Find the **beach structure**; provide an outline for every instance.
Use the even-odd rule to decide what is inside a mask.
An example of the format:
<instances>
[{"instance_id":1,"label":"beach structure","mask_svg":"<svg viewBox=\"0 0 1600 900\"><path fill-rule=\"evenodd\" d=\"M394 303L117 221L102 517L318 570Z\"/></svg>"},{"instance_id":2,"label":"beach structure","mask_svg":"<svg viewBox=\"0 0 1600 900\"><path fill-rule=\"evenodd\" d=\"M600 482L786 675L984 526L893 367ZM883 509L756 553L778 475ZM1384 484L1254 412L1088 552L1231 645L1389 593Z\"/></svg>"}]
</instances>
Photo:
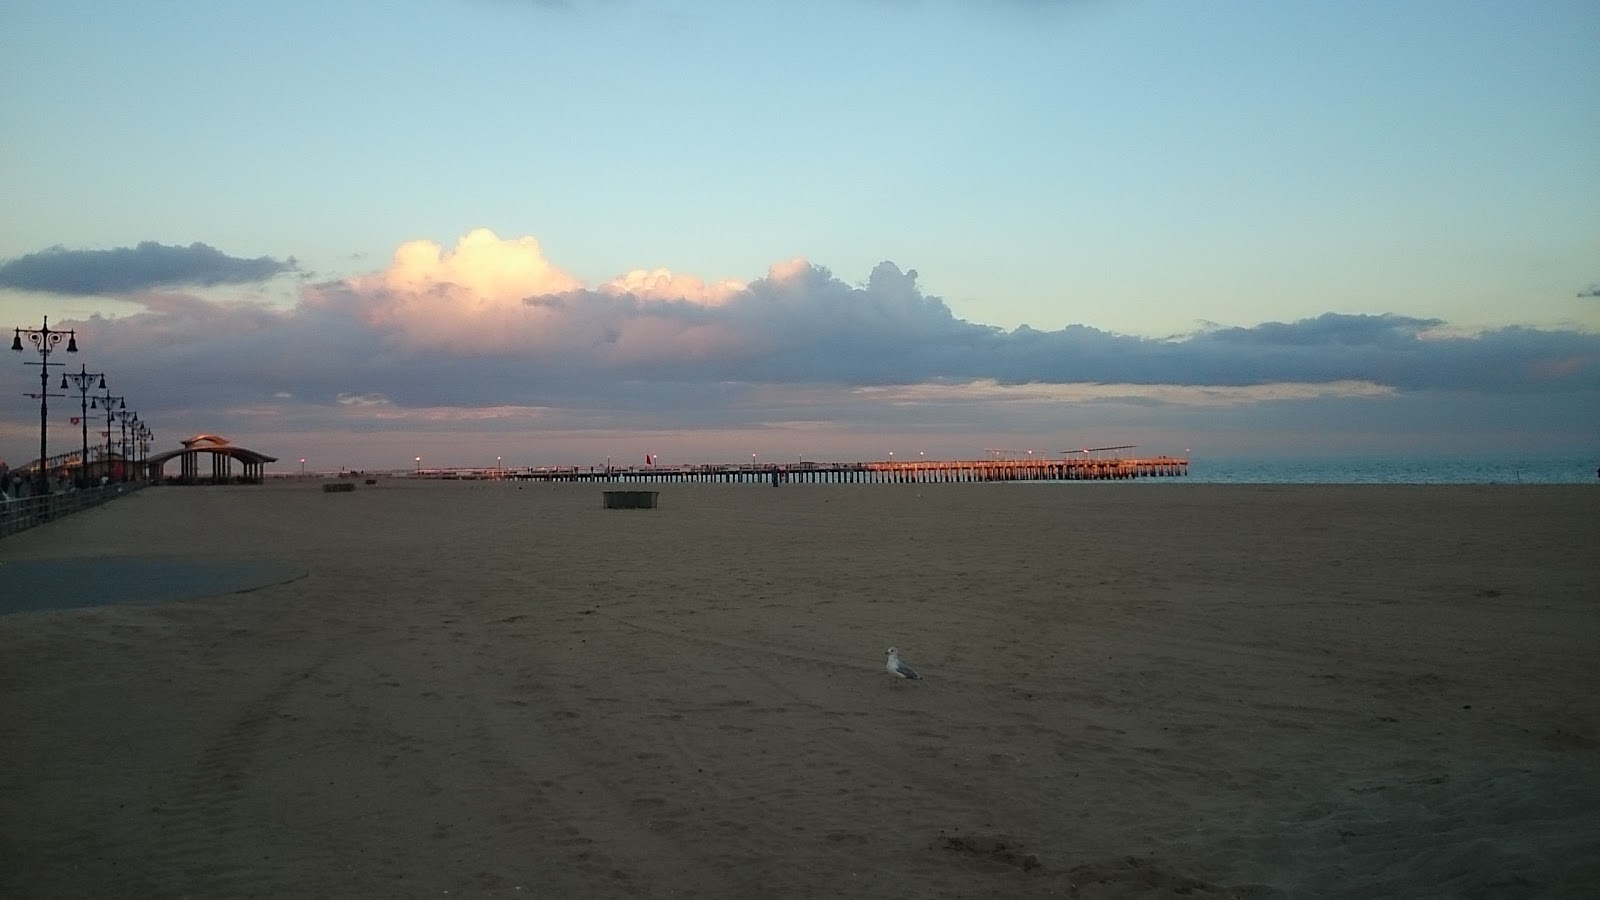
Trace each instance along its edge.
<instances>
[{"instance_id":1,"label":"beach structure","mask_svg":"<svg viewBox=\"0 0 1600 900\"><path fill-rule=\"evenodd\" d=\"M180 473L178 478L168 483L186 484L219 483L262 483L264 476L264 468L267 463L276 462L277 458L234 445L223 437L213 434L201 434L181 442L182 448L149 457L145 464L149 477L154 481L162 481L164 466L174 458L179 459ZM200 454L210 455L211 473L207 479L200 476ZM233 473L233 462L239 462L243 472L236 477Z\"/></svg>"},{"instance_id":2,"label":"beach structure","mask_svg":"<svg viewBox=\"0 0 1600 900\"><path fill-rule=\"evenodd\" d=\"M659 493L654 491L633 491L606 491L603 495L603 509L657 509Z\"/></svg>"}]
</instances>

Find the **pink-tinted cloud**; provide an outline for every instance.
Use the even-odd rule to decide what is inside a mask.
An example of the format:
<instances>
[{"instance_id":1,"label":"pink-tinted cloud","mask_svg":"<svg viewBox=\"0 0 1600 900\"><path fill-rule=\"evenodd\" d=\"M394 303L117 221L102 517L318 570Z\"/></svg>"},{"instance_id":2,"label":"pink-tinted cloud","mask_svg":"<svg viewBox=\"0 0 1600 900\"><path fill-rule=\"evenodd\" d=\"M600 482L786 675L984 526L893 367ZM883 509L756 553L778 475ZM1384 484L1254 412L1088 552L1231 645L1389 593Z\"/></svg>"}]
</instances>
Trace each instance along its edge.
<instances>
[{"instance_id":1,"label":"pink-tinted cloud","mask_svg":"<svg viewBox=\"0 0 1600 900\"><path fill-rule=\"evenodd\" d=\"M309 308L355 317L395 346L417 352L445 351L454 355L512 354L583 355L603 365L641 364L676 359L701 359L735 350L733 333L721 323L668 308L718 307L746 288L731 279L713 283L663 270L636 270L591 290L547 259L539 242L531 236L504 240L485 228L464 235L452 250L425 239L402 245L385 271L309 288L304 301Z\"/></svg>"},{"instance_id":2,"label":"pink-tinted cloud","mask_svg":"<svg viewBox=\"0 0 1600 900\"><path fill-rule=\"evenodd\" d=\"M485 349L509 349L541 332L537 315L530 316L525 298L565 293L582 287L578 279L548 262L538 241L531 237L503 240L487 229L477 229L460 238L452 250L428 240L410 241L397 249L387 270L307 289L306 305L356 317L373 330L399 343L415 347L441 345L454 351L469 353Z\"/></svg>"}]
</instances>

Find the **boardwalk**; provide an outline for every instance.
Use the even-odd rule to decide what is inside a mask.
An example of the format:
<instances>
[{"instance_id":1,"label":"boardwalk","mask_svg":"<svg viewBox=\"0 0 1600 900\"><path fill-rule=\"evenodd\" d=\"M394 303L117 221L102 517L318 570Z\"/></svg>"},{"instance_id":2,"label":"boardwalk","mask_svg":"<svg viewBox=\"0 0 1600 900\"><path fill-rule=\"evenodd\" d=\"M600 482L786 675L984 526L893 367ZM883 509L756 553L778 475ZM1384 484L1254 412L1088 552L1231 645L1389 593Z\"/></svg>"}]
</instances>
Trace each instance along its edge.
<instances>
[{"instance_id":1,"label":"boardwalk","mask_svg":"<svg viewBox=\"0 0 1600 900\"><path fill-rule=\"evenodd\" d=\"M447 479L501 479L546 482L746 484L765 483L959 483L1041 481L1117 480L1153 477L1175 477L1188 475L1188 459L1162 456L1147 459L1113 458L1008 459L938 461L814 462L735 464L656 465L621 467L598 466L464 469L421 469L413 477Z\"/></svg>"}]
</instances>

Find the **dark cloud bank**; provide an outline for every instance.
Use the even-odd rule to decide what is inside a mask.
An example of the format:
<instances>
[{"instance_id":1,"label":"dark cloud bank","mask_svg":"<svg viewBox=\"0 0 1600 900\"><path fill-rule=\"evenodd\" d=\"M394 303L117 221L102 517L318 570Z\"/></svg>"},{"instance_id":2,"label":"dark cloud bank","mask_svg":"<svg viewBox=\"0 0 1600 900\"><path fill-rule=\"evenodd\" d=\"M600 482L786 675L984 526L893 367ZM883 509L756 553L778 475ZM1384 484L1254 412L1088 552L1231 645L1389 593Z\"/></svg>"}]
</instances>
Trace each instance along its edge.
<instances>
[{"instance_id":1,"label":"dark cloud bank","mask_svg":"<svg viewBox=\"0 0 1600 900\"><path fill-rule=\"evenodd\" d=\"M294 260L279 261L266 257L251 259L231 257L206 244L197 242L186 247L145 241L135 247L104 250L70 250L59 246L29 254L0 264L0 288L74 296L115 295L160 288L255 283L298 270Z\"/></svg>"}]
</instances>

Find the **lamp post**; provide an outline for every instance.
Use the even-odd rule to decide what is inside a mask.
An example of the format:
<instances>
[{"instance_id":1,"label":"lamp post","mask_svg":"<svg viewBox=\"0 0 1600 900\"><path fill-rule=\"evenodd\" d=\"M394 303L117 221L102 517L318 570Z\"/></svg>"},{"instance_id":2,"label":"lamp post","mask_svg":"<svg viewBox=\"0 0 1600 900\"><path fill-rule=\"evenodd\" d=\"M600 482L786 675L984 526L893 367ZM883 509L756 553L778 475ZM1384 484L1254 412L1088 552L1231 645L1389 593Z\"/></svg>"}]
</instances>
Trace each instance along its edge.
<instances>
[{"instance_id":1,"label":"lamp post","mask_svg":"<svg viewBox=\"0 0 1600 900\"><path fill-rule=\"evenodd\" d=\"M79 390L80 397L82 436L79 478L80 487L88 487L90 483L88 467L89 463L87 432L87 414L90 402L88 395L92 381L98 378L98 389L106 389L104 373L88 373L85 366L80 364L80 373L64 373L60 388L66 390L70 381Z\"/></svg>"},{"instance_id":2,"label":"lamp post","mask_svg":"<svg viewBox=\"0 0 1600 900\"><path fill-rule=\"evenodd\" d=\"M420 479L420 472L422 457L418 455L415 459L416 465L416 476Z\"/></svg>"},{"instance_id":3,"label":"lamp post","mask_svg":"<svg viewBox=\"0 0 1600 900\"><path fill-rule=\"evenodd\" d=\"M124 409L118 414L121 436L119 446L123 461L122 481L130 480L127 465L130 456L128 438L128 430L130 426L138 427L139 422L137 412L129 412Z\"/></svg>"},{"instance_id":4,"label":"lamp post","mask_svg":"<svg viewBox=\"0 0 1600 900\"><path fill-rule=\"evenodd\" d=\"M149 480L149 473L143 469L148 459L148 451L154 435L153 431L146 422L140 421L138 430L137 439L138 458L144 479Z\"/></svg>"},{"instance_id":5,"label":"lamp post","mask_svg":"<svg viewBox=\"0 0 1600 900\"><path fill-rule=\"evenodd\" d=\"M93 408L93 403L99 403L105 411L106 417L106 447L105 458L109 476L109 468L112 450L112 426L118 409L125 409L125 398L121 396L112 396L108 392L102 396L96 397L90 406ZM122 465L125 469L125 460Z\"/></svg>"},{"instance_id":6,"label":"lamp post","mask_svg":"<svg viewBox=\"0 0 1600 900\"><path fill-rule=\"evenodd\" d=\"M53 330L49 328L47 315L40 329L15 328L12 349L19 352L24 351L23 342L24 335L41 356L39 363L26 363L40 365L40 451L37 475L41 489L48 489L48 476L46 471L48 402L49 370L50 365L64 365L64 363L50 363L49 356L65 337L68 352L77 352L74 330Z\"/></svg>"},{"instance_id":7,"label":"lamp post","mask_svg":"<svg viewBox=\"0 0 1600 900\"><path fill-rule=\"evenodd\" d=\"M145 476L144 467L144 461L147 454L149 429L146 422L136 418L129 424L129 451L135 463L133 470L135 476L133 480L144 480Z\"/></svg>"}]
</instances>

